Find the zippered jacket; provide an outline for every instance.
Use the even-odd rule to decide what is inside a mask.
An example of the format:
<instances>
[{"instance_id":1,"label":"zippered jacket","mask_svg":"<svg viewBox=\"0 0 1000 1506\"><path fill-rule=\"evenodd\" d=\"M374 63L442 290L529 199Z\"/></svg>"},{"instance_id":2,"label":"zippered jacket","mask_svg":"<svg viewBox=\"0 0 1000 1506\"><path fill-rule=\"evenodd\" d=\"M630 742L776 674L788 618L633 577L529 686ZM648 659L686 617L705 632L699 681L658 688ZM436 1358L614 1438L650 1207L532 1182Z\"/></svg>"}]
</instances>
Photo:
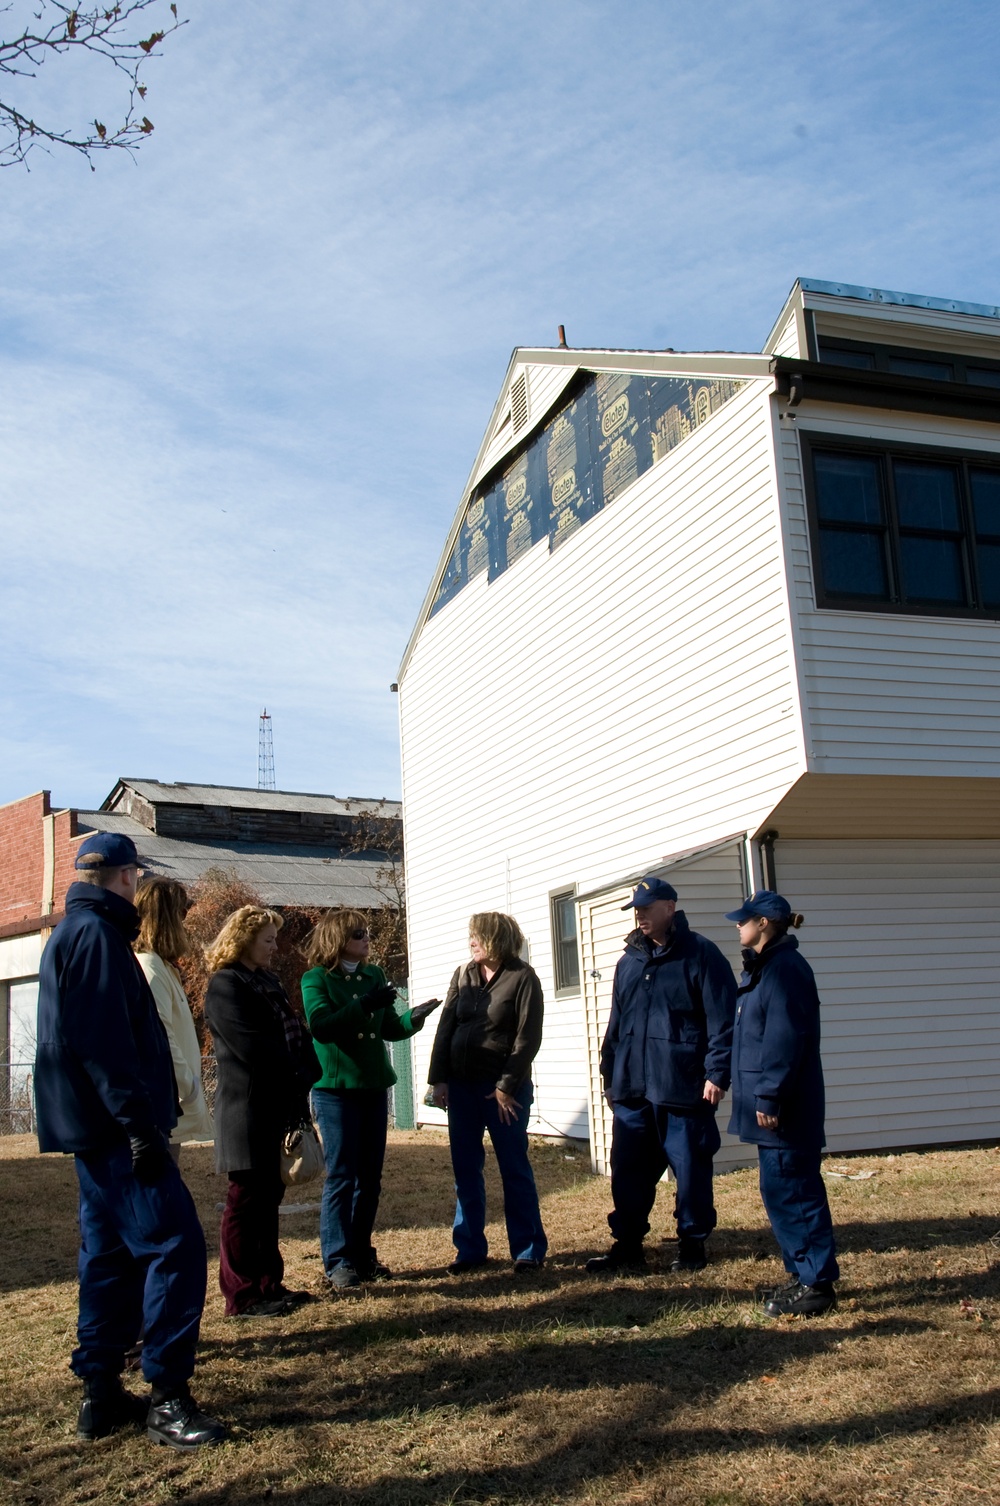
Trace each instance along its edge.
<instances>
[{"instance_id":1,"label":"zippered jacket","mask_svg":"<svg viewBox=\"0 0 1000 1506\"><path fill-rule=\"evenodd\" d=\"M139 931L139 917L133 905L119 895L89 884L73 883L67 893L66 914L47 943L40 964L37 1039L34 1082L40 1151L85 1154L109 1150L134 1137L148 1138L156 1129L169 1136L177 1120L177 1096L170 1048L155 1001L130 944Z\"/></svg>"},{"instance_id":2,"label":"zippered jacket","mask_svg":"<svg viewBox=\"0 0 1000 1506\"><path fill-rule=\"evenodd\" d=\"M438 1024L427 1077L431 1084L452 1080L492 1082L504 1092L514 1096L530 1075L531 1065L541 1045L544 1007L541 985L532 967L518 958L504 963L487 984L483 984L478 964L471 961L458 968L452 978Z\"/></svg>"},{"instance_id":3,"label":"zippered jacket","mask_svg":"<svg viewBox=\"0 0 1000 1506\"><path fill-rule=\"evenodd\" d=\"M320 966L311 969L302 976L301 989L305 1013L322 1073L314 1088L335 1091L353 1089L386 1089L398 1081L383 1042L406 1039L422 1027L422 1020L415 1027L409 1009L398 1016L390 1005L367 1014L360 1003L364 996L387 983L384 972L375 964L361 963L353 974Z\"/></svg>"},{"instance_id":4,"label":"zippered jacket","mask_svg":"<svg viewBox=\"0 0 1000 1506\"><path fill-rule=\"evenodd\" d=\"M824 1142L824 1084L820 1053L820 1003L812 968L799 951L797 938L788 934L758 952L745 951L733 1046L733 1098L730 1131L746 1142L785 1148L821 1148ZM757 1111L778 1118L778 1130L762 1129L756 1122Z\"/></svg>"},{"instance_id":5,"label":"zippered jacket","mask_svg":"<svg viewBox=\"0 0 1000 1506\"><path fill-rule=\"evenodd\" d=\"M613 1102L643 1099L680 1110L712 1112L702 1096L706 1079L726 1091L730 1082L730 1065L736 986L732 968L715 943L691 930L683 911L676 911L664 952L654 956L653 945L638 929L627 938L624 953L615 970L610 1018L602 1047L601 1073L605 1091Z\"/></svg>"}]
</instances>

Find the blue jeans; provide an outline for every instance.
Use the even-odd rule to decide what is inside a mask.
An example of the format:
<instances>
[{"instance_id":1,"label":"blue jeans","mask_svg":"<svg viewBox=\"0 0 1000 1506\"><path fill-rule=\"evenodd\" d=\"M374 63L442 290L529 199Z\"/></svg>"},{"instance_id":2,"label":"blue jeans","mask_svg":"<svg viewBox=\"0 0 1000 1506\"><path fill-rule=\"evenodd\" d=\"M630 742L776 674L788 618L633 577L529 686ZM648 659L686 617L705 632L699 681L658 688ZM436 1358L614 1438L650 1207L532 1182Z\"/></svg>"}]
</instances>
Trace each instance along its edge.
<instances>
[{"instance_id":1,"label":"blue jeans","mask_svg":"<svg viewBox=\"0 0 1000 1506\"><path fill-rule=\"evenodd\" d=\"M774 1234L778 1242L786 1271L805 1285L836 1281L839 1276L832 1222L825 1185L820 1170L820 1152L818 1148L797 1150L759 1145L759 1178L762 1200Z\"/></svg>"},{"instance_id":2,"label":"blue jeans","mask_svg":"<svg viewBox=\"0 0 1000 1506\"><path fill-rule=\"evenodd\" d=\"M520 1117L510 1125L502 1123L496 1099L489 1096L495 1089L494 1081L448 1081L448 1129L457 1200L452 1236L460 1261L482 1261L487 1255L483 1132L489 1132L503 1186L504 1213L511 1259L541 1261L547 1252L547 1241L541 1222L537 1191L528 1155L527 1123L533 1095L532 1083L527 1079L516 1094Z\"/></svg>"},{"instance_id":3,"label":"blue jeans","mask_svg":"<svg viewBox=\"0 0 1000 1506\"><path fill-rule=\"evenodd\" d=\"M320 1218L320 1238L324 1272L329 1276L338 1266L349 1265L364 1272L376 1259L371 1239L379 1202L386 1145L388 1100L386 1089L355 1089L333 1090L316 1088L312 1094L313 1112L323 1140L326 1171Z\"/></svg>"},{"instance_id":4,"label":"blue jeans","mask_svg":"<svg viewBox=\"0 0 1000 1506\"><path fill-rule=\"evenodd\" d=\"M80 1191L79 1215L80 1223L78 1346L72 1355L71 1368L80 1378L121 1374L127 1350L136 1343L144 1323L142 1370L147 1381L162 1388L185 1383L193 1373L197 1340L206 1291L207 1272L205 1239L191 1196L174 1163L154 1186L142 1186L132 1174L131 1152L127 1145L108 1152L75 1157Z\"/></svg>"},{"instance_id":5,"label":"blue jeans","mask_svg":"<svg viewBox=\"0 0 1000 1506\"><path fill-rule=\"evenodd\" d=\"M721 1142L713 1112L681 1114L645 1100L615 1102L611 1156L611 1187L614 1210L607 1219L614 1239L627 1246L638 1246L649 1229L649 1218L660 1178L669 1165L676 1181L675 1214L680 1237L705 1240L717 1224L713 1198L713 1158Z\"/></svg>"}]
</instances>

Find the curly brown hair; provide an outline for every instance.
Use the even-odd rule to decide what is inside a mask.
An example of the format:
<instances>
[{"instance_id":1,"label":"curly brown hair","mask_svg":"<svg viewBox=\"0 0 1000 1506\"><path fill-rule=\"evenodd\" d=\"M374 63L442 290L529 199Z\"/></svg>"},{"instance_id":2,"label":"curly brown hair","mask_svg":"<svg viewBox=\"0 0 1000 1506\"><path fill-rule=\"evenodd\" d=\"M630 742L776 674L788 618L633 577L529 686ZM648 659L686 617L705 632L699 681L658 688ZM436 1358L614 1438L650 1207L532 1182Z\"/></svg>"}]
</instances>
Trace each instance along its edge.
<instances>
[{"instance_id":1,"label":"curly brown hair","mask_svg":"<svg viewBox=\"0 0 1000 1506\"><path fill-rule=\"evenodd\" d=\"M211 974L236 961L266 926L273 925L280 931L284 919L276 912L263 906L244 905L228 917L214 941L206 950L205 959L208 970Z\"/></svg>"}]
</instances>

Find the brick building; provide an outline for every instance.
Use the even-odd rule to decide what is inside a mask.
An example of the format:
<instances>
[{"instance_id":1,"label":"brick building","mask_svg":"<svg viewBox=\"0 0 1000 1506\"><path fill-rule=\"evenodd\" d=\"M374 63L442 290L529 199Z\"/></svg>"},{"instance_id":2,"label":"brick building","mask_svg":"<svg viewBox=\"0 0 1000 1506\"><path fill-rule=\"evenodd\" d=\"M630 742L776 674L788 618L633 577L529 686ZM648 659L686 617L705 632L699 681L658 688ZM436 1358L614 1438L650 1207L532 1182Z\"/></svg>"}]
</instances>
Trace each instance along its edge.
<instances>
[{"instance_id":1,"label":"brick building","mask_svg":"<svg viewBox=\"0 0 1000 1506\"><path fill-rule=\"evenodd\" d=\"M49 791L39 791L0 809L0 1131L30 1128L30 1074L33 1057L39 962L46 940L62 916L66 891L74 879L74 857L80 841L95 831L117 831L132 836L148 870L192 885L209 869L222 869L252 886L271 906L323 908L347 905L374 910L387 902L378 885L386 852L365 845L374 832L391 833L401 825L399 802L230 787L166 783L142 779L120 779L98 811L53 808Z\"/></svg>"}]
</instances>

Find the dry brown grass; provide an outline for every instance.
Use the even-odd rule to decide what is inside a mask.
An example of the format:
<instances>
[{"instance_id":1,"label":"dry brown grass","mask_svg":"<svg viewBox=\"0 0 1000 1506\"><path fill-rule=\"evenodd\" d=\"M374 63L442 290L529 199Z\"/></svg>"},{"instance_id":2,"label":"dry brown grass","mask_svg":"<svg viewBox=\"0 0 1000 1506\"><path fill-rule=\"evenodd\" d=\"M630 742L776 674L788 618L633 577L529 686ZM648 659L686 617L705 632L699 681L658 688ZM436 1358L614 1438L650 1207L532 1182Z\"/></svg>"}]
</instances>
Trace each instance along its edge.
<instances>
[{"instance_id":1,"label":"dry brown grass","mask_svg":"<svg viewBox=\"0 0 1000 1506\"><path fill-rule=\"evenodd\" d=\"M0 1141L4 1252L0 1270L4 1342L0 1372L5 1411L0 1460L4 1506L52 1506L55 1502L178 1501L204 1506L265 1501L293 1506L435 1506L439 1503L666 1503L670 1506L793 1506L887 1502L942 1506L1000 1499L996 1313L1000 1315L996 1198L1000 1153L980 1150L856 1158L850 1168L876 1170L872 1180L830 1182L844 1269L840 1309L814 1322L769 1322L753 1302L755 1287L780 1275L749 1171L720 1179L714 1264L687 1284L667 1273L668 1189L661 1192L654 1233L655 1269L648 1277L604 1281L586 1276L581 1259L606 1245L607 1182L589 1177L584 1151L568 1161L565 1146L540 1145L533 1151L553 1251L542 1276L516 1281L502 1262L463 1282L446 1277L452 1193L444 1137L425 1131L391 1135L378 1246L398 1278L361 1296L323 1301L268 1325L225 1322L214 1286L206 1314L196 1392L207 1407L233 1422L233 1440L218 1451L179 1457L133 1434L86 1445L74 1436L77 1385L66 1369L75 1319L74 1177L68 1159L34 1156L32 1141ZM290 1283L308 1285L318 1275L317 1214L312 1210L282 1220ZM212 1175L208 1150L185 1150L185 1168L212 1240L223 1183ZM505 1252L501 1229L492 1227L492 1249ZM312 1186L292 1195L314 1201Z\"/></svg>"}]
</instances>

